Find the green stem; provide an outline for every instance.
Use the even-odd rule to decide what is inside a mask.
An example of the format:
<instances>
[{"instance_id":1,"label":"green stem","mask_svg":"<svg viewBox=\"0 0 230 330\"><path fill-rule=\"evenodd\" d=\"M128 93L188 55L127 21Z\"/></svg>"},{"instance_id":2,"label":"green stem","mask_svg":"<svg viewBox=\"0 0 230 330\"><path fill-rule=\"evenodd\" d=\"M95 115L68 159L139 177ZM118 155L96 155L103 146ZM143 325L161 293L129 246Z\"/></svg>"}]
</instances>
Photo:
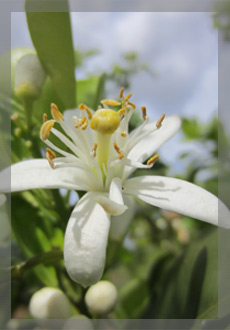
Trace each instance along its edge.
<instances>
[{"instance_id":1,"label":"green stem","mask_svg":"<svg viewBox=\"0 0 230 330\"><path fill-rule=\"evenodd\" d=\"M23 101L24 105L25 116L27 127L28 132L31 128L32 124L31 117L32 119L33 105L34 101L33 100L29 98L25 98Z\"/></svg>"},{"instance_id":2,"label":"green stem","mask_svg":"<svg viewBox=\"0 0 230 330\"><path fill-rule=\"evenodd\" d=\"M33 257L17 265L12 266L10 267L12 280L13 280L21 276L27 271L37 266L38 265L43 264L47 265L48 264L53 264L62 259L63 257L63 253L60 249L56 249L54 250L48 251Z\"/></svg>"}]
</instances>

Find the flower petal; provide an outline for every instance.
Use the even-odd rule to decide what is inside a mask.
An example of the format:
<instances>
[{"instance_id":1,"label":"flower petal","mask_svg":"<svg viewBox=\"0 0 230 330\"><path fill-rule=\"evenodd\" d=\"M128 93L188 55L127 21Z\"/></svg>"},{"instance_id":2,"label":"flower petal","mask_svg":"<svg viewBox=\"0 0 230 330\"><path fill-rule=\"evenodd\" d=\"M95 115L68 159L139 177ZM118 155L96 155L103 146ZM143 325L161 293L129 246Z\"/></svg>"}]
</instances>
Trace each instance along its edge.
<instances>
[{"instance_id":1,"label":"flower petal","mask_svg":"<svg viewBox=\"0 0 230 330\"><path fill-rule=\"evenodd\" d=\"M130 198L129 196L124 196L124 200L125 206L126 204L128 208L122 215L118 216L112 216L111 219L111 225L109 237L113 240L118 241L122 240L124 236L128 230L128 228L133 218L135 211L135 203L134 198Z\"/></svg>"},{"instance_id":2,"label":"flower petal","mask_svg":"<svg viewBox=\"0 0 230 330\"><path fill-rule=\"evenodd\" d=\"M153 155L156 150L168 140L176 134L180 127L181 123L180 118L176 115L171 115L173 116L166 117L162 124L162 127L147 136L134 146L128 155L128 159L139 162L143 162ZM150 131L156 126L156 122L152 122L144 127L144 131ZM127 178L136 168L128 167L125 170L124 178ZM135 134L135 130L134 130L132 134Z\"/></svg>"},{"instance_id":3,"label":"flower petal","mask_svg":"<svg viewBox=\"0 0 230 330\"><path fill-rule=\"evenodd\" d=\"M29 189L46 188L62 188L78 190L88 190L88 186L84 183L84 176L88 177L87 176L87 172L85 175L84 171L77 168L62 168L52 169L46 159L36 159L32 160L29 160L18 163L11 166L11 192L20 191ZM9 168L5 168L0 174L1 192L10 192L10 187L9 183L5 179L6 175L9 171Z\"/></svg>"},{"instance_id":4,"label":"flower petal","mask_svg":"<svg viewBox=\"0 0 230 330\"><path fill-rule=\"evenodd\" d=\"M122 182L120 178L117 177L112 179L110 186L109 196L111 200L123 205L124 205L122 194Z\"/></svg>"},{"instance_id":5,"label":"flower petal","mask_svg":"<svg viewBox=\"0 0 230 330\"><path fill-rule=\"evenodd\" d=\"M95 283L100 280L101 276L102 276L105 262L107 241L110 227L110 217L99 204L94 201L91 193L88 193L79 201L73 211L69 220L65 235L64 256L66 268L68 273L72 279L86 287Z\"/></svg>"},{"instance_id":6,"label":"flower petal","mask_svg":"<svg viewBox=\"0 0 230 330\"><path fill-rule=\"evenodd\" d=\"M136 196L149 204L168 210L173 211L219 226L227 228L230 228L230 213L226 206L215 196L209 192L191 183L179 179L157 176L142 176L130 179L125 182L124 187L125 192ZM218 205L221 218L218 223Z\"/></svg>"},{"instance_id":7,"label":"flower petal","mask_svg":"<svg viewBox=\"0 0 230 330\"><path fill-rule=\"evenodd\" d=\"M123 213L127 210L127 206L123 204L118 203L110 199L106 193L93 193L94 196L93 197L96 202L99 203L108 214L113 215L115 216L120 215Z\"/></svg>"}]
</instances>

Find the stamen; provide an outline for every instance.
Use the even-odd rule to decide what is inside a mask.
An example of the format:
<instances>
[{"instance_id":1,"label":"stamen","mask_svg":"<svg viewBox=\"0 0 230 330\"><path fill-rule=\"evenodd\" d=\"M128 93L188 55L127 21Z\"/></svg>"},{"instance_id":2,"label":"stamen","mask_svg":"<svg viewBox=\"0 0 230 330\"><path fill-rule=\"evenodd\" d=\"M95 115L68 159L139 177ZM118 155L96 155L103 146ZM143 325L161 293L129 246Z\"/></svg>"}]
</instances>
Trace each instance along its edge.
<instances>
[{"instance_id":1,"label":"stamen","mask_svg":"<svg viewBox=\"0 0 230 330\"><path fill-rule=\"evenodd\" d=\"M51 149L47 148L46 151L46 157L51 167L54 168L54 164L53 159L57 157L56 156L55 154Z\"/></svg>"},{"instance_id":2,"label":"stamen","mask_svg":"<svg viewBox=\"0 0 230 330\"><path fill-rule=\"evenodd\" d=\"M165 117L165 113L164 112L158 120L156 124L156 127L159 129L160 128L163 121Z\"/></svg>"},{"instance_id":3,"label":"stamen","mask_svg":"<svg viewBox=\"0 0 230 330\"><path fill-rule=\"evenodd\" d=\"M126 101L128 101L130 97L131 98L133 94L134 93L131 93L127 95L124 99Z\"/></svg>"},{"instance_id":4,"label":"stamen","mask_svg":"<svg viewBox=\"0 0 230 330\"><path fill-rule=\"evenodd\" d=\"M120 116L121 116L125 115L126 109L125 108L121 108L118 112Z\"/></svg>"},{"instance_id":5,"label":"stamen","mask_svg":"<svg viewBox=\"0 0 230 330\"><path fill-rule=\"evenodd\" d=\"M60 111L59 111L57 106L53 103L51 105L51 112L53 119L57 121L58 123L59 121L64 119L64 117Z\"/></svg>"},{"instance_id":6,"label":"stamen","mask_svg":"<svg viewBox=\"0 0 230 330\"><path fill-rule=\"evenodd\" d=\"M85 117L83 117L82 120L82 124L81 129L84 130L88 127L88 119Z\"/></svg>"},{"instance_id":7,"label":"stamen","mask_svg":"<svg viewBox=\"0 0 230 330\"><path fill-rule=\"evenodd\" d=\"M122 87L120 91L119 96L121 98L123 98L124 87Z\"/></svg>"},{"instance_id":8,"label":"stamen","mask_svg":"<svg viewBox=\"0 0 230 330\"><path fill-rule=\"evenodd\" d=\"M124 158L124 154L122 153L120 153L118 157L119 161L120 160Z\"/></svg>"},{"instance_id":9,"label":"stamen","mask_svg":"<svg viewBox=\"0 0 230 330\"><path fill-rule=\"evenodd\" d=\"M97 143L94 143L93 149L92 150L94 159L96 156L96 152L98 145Z\"/></svg>"},{"instance_id":10,"label":"stamen","mask_svg":"<svg viewBox=\"0 0 230 330\"><path fill-rule=\"evenodd\" d=\"M80 110L85 110L87 113L89 121L90 120L92 119L92 113L90 109L85 105L84 104L80 104L79 107Z\"/></svg>"},{"instance_id":11,"label":"stamen","mask_svg":"<svg viewBox=\"0 0 230 330\"><path fill-rule=\"evenodd\" d=\"M126 137L127 135L128 134L124 131L121 131L120 135L123 137Z\"/></svg>"},{"instance_id":12,"label":"stamen","mask_svg":"<svg viewBox=\"0 0 230 330\"><path fill-rule=\"evenodd\" d=\"M142 116L143 120L146 120L147 115L146 108L144 105L143 107L141 107L142 112Z\"/></svg>"},{"instance_id":13,"label":"stamen","mask_svg":"<svg viewBox=\"0 0 230 330\"><path fill-rule=\"evenodd\" d=\"M121 104L121 103L115 100L109 99L104 99L106 100L102 100L101 102L103 105L118 106Z\"/></svg>"},{"instance_id":14,"label":"stamen","mask_svg":"<svg viewBox=\"0 0 230 330\"><path fill-rule=\"evenodd\" d=\"M159 155L157 154L152 157L147 161L147 165L154 165L159 158Z\"/></svg>"},{"instance_id":15,"label":"stamen","mask_svg":"<svg viewBox=\"0 0 230 330\"><path fill-rule=\"evenodd\" d=\"M136 109L136 105L133 103L129 101L128 100L128 105L132 106L134 110Z\"/></svg>"},{"instance_id":16,"label":"stamen","mask_svg":"<svg viewBox=\"0 0 230 330\"><path fill-rule=\"evenodd\" d=\"M46 113L44 113L43 116L43 123L47 121L47 117L48 118Z\"/></svg>"},{"instance_id":17,"label":"stamen","mask_svg":"<svg viewBox=\"0 0 230 330\"><path fill-rule=\"evenodd\" d=\"M116 142L114 142L113 145L114 148L118 154L121 154L121 150L118 146Z\"/></svg>"},{"instance_id":18,"label":"stamen","mask_svg":"<svg viewBox=\"0 0 230 330\"><path fill-rule=\"evenodd\" d=\"M40 132L40 136L43 141L47 139L48 139L50 132L53 126L54 126L55 120L47 120L49 121L45 121L41 127Z\"/></svg>"}]
</instances>

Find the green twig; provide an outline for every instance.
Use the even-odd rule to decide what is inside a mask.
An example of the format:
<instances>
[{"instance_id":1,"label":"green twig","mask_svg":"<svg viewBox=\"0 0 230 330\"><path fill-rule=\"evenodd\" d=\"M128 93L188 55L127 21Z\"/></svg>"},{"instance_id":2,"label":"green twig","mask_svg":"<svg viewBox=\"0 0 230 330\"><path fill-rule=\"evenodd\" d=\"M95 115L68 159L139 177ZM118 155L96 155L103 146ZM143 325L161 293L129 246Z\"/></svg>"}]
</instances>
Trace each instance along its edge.
<instances>
[{"instance_id":1,"label":"green twig","mask_svg":"<svg viewBox=\"0 0 230 330\"><path fill-rule=\"evenodd\" d=\"M19 277L25 273L23 272L25 272L41 264L45 265L50 264L52 265L58 261L63 258L63 253L62 251L58 249L53 249L55 250L48 251L33 257L17 265L12 266L10 267L11 273L11 279L13 280Z\"/></svg>"}]
</instances>

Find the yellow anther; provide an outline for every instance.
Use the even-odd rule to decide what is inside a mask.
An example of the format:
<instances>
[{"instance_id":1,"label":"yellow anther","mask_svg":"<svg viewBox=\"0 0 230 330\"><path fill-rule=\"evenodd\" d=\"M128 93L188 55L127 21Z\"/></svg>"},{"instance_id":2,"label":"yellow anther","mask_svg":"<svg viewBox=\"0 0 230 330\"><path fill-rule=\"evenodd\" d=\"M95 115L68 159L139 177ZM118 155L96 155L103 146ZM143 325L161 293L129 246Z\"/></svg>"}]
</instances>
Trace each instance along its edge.
<instances>
[{"instance_id":1,"label":"yellow anther","mask_svg":"<svg viewBox=\"0 0 230 330\"><path fill-rule=\"evenodd\" d=\"M98 109L93 115L90 125L91 128L104 135L105 134L111 134L115 132L119 126L120 124L120 117L119 113L113 110L109 109Z\"/></svg>"},{"instance_id":2,"label":"yellow anther","mask_svg":"<svg viewBox=\"0 0 230 330\"><path fill-rule=\"evenodd\" d=\"M122 153L120 153L118 157L119 161L120 160L124 158L124 154Z\"/></svg>"},{"instance_id":3,"label":"yellow anther","mask_svg":"<svg viewBox=\"0 0 230 330\"><path fill-rule=\"evenodd\" d=\"M90 120L92 119L92 113L90 109L85 105L84 104L80 104L79 106L80 110L85 110L87 113L89 121Z\"/></svg>"},{"instance_id":4,"label":"yellow anther","mask_svg":"<svg viewBox=\"0 0 230 330\"><path fill-rule=\"evenodd\" d=\"M143 120L146 120L147 116L146 107L144 106L142 107L141 108L142 112L142 116Z\"/></svg>"},{"instance_id":5,"label":"yellow anther","mask_svg":"<svg viewBox=\"0 0 230 330\"><path fill-rule=\"evenodd\" d=\"M42 140L44 140L48 139L50 132L53 126L54 126L55 120L47 120L49 121L45 121L41 127L40 132L40 136Z\"/></svg>"},{"instance_id":6,"label":"yellow anther","mask_svg":"<svg viewBox=\"0 0 230 330\"><path fill-rule=\"evenodd\" d=\"M125 108L121 108L118 112L120 116L121 116L125 115L126 109Z\"/></svg>"},{"instance_id":7,"label":"yellow anther","mask_svg":"<svg viewBox=\"0 0 230 330\"><path fill-rule=\"evenodd\" d=\"M159 155L157 154L152 157L147 161L147 165L154 165L159 158Z\"/></svg>"},{"instance_id":8,"label":"yellow anther","mask_svg":"<svg viewBox=\"0 0 230 330\"><path fill-rule=\"evenodd\" d=\"M92 149L93 155L93 157L96 157L96 152L98 145L97 143L94 143L94 145Z\"/></svg>"},{"instance_id":9,"label":"yellow anther","mask_svg":"<svg viewBox=\"0 0 230 330\"><path fill-rule=\"evenodd\" d=\"M53 103L51 105L51 112L53 119L57 121L58 122L63 119L64 119L64 117L60 111L59 111L57 106Z\"/></svg>"},{"instance_id":10,"label":"yellow anther","mask_svg":"<svg viewBox=\"0 0 230 330\"><path fill-rule=\"evenodd\" d=\"M128 134L124 131L121 131L120 135L123 137L126 137L127 135Z\"/></svg>"},{"instance_id":11,"label":"yellow anther","mask_svg":"<svg viewBox=\"0 0 230 330\"><path fill-rule=\"evenodd\" d=\"M134 110L136 109L136 105L133 103L129 101L128 100L128 105L132 106Z\"/></svg>"},{"instance_id":12,"label":"yellow anther","mask_svg":"<svg viewBox=\"0 0 230 330\"><path fill-rule=\"evenodd\" d=\"M121 98L123 98L124 88L123 86L120 91L119 96Z\"/></svg>"},{"instance_id":13,"label":"yellow anther","mask_svg":"<svg viewBox=\"0 0 230 330\"><path fill-rule=\"evenodd\" d=\"M114 142L113 145L114 148L118 154L121 154L121 150L118 146L117 143Z\"/></svg>"},{"instance_id":14,"label":"yellow anther","mask_svg":"<svg viewBox=\"0 0 230 330\"><path fill-rule=\"evenodd\" d=\"M47 117L48 118L46 113L44 113L43 116L43 123L47 121Z\"/></svg>"},{"instance_id":15,"label":"yellow anther","mask_svg":"<svg viewBox=\"0 0 230 330\"><path fill-rule=\"evenodd\" d=\"M127 95L124 99L126 101L127 101L132 97L133 93L131 93Z\"/></svg>"},{"instance_id":16,"label":"yellow anther","mask_svg":"<svg viewBox=\"0 0 230 330\"><path fill-rule=\"evenodd\" d=\"M84 118L83 116L82 121L81 129L84 130L88 127L88 120L85 116Z\"/></svg>"},{"instance_id":17,"label":"yellow anther","mask_svg":"<svg viewBox=\"0 0 230 330\"><path fill-rule=\"evenodd\" d=\"M156 124L156 127L159 128L160 128L163 121L165 117L165 113L164 112L158 120Z\"/></svg>"},{"instance_id":18,"label":"yellow anther","mask_svg":"<svg viewBox=\"0 0 230 330\"><path fill-rule=\"evenodd\" d=\"M124 99L121 104L123 109L124 108L126 107Z\"/></svg>"},{"instance_id":19,"label":"yellow anther","mask_svg":"<svg viewBox=\"0 0 230 330\"><path fill-rule=\"evenodd\" d=\"M106 100L102 100L101 102L103 105L118 106L121 104L121 103L115 100L109 99L104 99Z\"/></svg>"},{"instance_id":20,"label":"yellow anther","mask_svg":"<svg viewBox=\"0 0 230 330\"><path fill-rule=\"evenodd\" d=\"M46 157L51 167L54 168L54 164L53 159L57 157L56 156L55 154L51 149L47 148L46 151Z\"/></svg>"}]
</instances>

